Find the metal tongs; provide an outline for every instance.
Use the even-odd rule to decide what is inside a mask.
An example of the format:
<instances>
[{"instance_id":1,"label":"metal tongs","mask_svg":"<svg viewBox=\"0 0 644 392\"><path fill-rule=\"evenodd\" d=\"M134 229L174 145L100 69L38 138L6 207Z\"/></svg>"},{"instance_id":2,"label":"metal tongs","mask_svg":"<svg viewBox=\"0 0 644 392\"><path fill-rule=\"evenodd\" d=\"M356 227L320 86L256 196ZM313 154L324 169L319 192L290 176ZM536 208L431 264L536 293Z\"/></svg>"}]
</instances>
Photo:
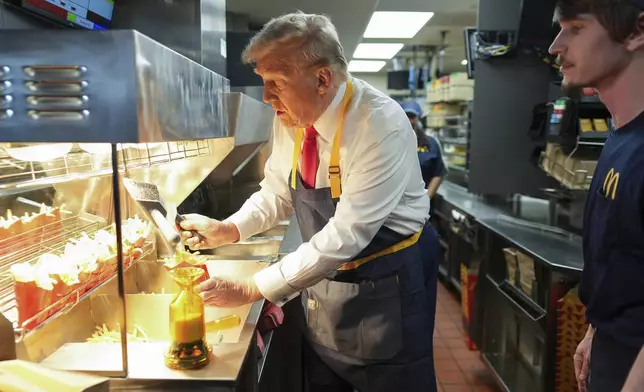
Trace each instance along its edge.
<instances>
[{"instance_id":1,"label":"metal tongs","mask_svg":"<svg viewBox=\"0 0 644 392\"><path fill-rule=\"evenodd\" d=\"M132 180L127 178L123 178L123 182L125 187L133 199L137 201L148 213L164 239L174 250L183 243L181 234L179 228L181 223L186 218L175 212L175 216L170 216L169 210L166 205L156 185ZM192 235L199 237L201 236L195 231L191 231Z\"/></svg>"}]
</instances>

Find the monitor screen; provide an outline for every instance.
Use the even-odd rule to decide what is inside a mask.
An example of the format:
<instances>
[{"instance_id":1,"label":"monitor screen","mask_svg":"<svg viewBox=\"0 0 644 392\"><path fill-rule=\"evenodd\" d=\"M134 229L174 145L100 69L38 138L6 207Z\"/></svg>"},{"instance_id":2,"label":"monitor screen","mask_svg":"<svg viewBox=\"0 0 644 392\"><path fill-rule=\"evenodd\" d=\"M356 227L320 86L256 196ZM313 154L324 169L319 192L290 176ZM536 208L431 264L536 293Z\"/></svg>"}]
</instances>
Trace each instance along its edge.
<instances>
[{"instance_id":1,"label":"monitor screen","mask_svg":"<svg viewBox=\"0 0 644 392\"><path fill-rule=\"evenodd\" d=\"M399 71L391 71L387 73L387 90L409 90L409 70L401 70Z\"/></svg>"},{"instance_id":2,"label":"monitor screen","mask_svg":"<svg viewBox=\"0 0 644 392\"><path fill-rule=\"evenodd\" d=\"M464 29L465 53L466 58L467 62L467 72L469 80L474 78L474 62L477 57L476 53L477 47L477 29L472 27Z\"/></svg>"},{"instance_id":3,"label":"monitor screen","mask_svg":"<svg viewBox=\"0 0 644 392\"><path fill-rule=\"evenodd\" d=\"M105 30L110 27L114 5L114 0L22 0L20 5L27 10L31 11L49 19L74 27L95 30Z\"/></svg>"},{"instance_id":4,"label":"monitor screen","mask_svg":"<svg viewBox=\"0 0 644 392\"><path fill-rule=\"evenodd\" d=\"M389 71L387 74L387 90L410 90L410 70L401 70L399 71ZM425 84L425 77L424 72L422 68L418 69L418 67L415 71L415 78L414 89L419 90L423 89Z\"/></svg>"}]
</instances>

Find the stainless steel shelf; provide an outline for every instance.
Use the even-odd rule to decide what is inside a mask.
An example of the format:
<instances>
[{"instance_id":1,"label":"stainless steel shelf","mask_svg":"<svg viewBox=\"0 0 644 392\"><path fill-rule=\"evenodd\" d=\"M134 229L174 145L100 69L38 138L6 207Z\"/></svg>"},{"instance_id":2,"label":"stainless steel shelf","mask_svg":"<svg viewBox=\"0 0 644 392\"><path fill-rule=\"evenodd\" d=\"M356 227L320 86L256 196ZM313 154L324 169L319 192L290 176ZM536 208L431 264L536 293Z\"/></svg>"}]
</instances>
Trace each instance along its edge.
<instances>
[{"instance_id":1,"label":"stainless steel shelf","mask_svg":"<svg viewBox=\"0 0 644 392\"><path fill-rule=\"evenodd\" d=\"M3 251L0 257L0 312L11 322L20 334L28 333L18 323L18 312L14 288L14 281L10 271L11 267L20 263L33 263L41 256L45 254L62 254L70 240L77 239L84 234L90 235L102 229L109 229L104 220L89 214L80 214L62 220L22 234L3 241L12 244L3 246L3 242L0 242ZM74 306L83 298L109 282L117 275L113 270L94 277L75 288L75 290L39 312L24 324L36 319L49 321L65 313L65 309L69 309ZM137 259L144 257L154 251L154 244L150 242L145 242ZM91 290L85 290L86 286L92 286Z\"/></svg>"},{"instance_id":2,"label":"stainless steel shelf","mask_svg":"<svg viewBox=\"0 0 644 392\"><path fill-rule=\"evenodd\" d=\"M466 172L468 171L465 167L457 165L448 165L448 169L451 170L453 170L461 172Z\"/></svg>"},{"instance_id":3,"label":"stainless steel shelf","mask_svg":"<svg viewBox=\"0 0 644 392\"><path fill-rule=\"evenodd\" d=\"M83 214L62 219L58 221L7 239L0 241L2 252L0 256L0 298L5 294L7 284L11 279L7 275L11 266L18 263L32 260L41 254L63 250L65 245L70 239L79 237L83 233L92 234L108 224L105 220L88 214ZM0 300L0 310L3 302Z\"/></svg>"},{"instance_id":4,"label":"stainless steel shelf","mask_svg":"<svg viewBox=\"0 0 644 392\"><path fill-rule=\"evenodd\" d=\"M450 115L442 117L446 120L462 120L467 119L467 116L465 115Z\"/></svg>"},{"instance_id":5,"label":"stainless steel shelf","mask_svg":"<svg viewBox=\"0 0 644 392\"><path fill-rule=\"evenodd\" d=\"M80 144L72 148L70 152L59 154L51 159L42 162L31 160L24 160L23 154L37 159L37 152L47 151L47 148L55 149L60 145L54 144L45 145L40 144L15 148L5 148L0 153L0 195L3 190L18 188L22 189L42 186L111 174L111 157L109 144ZM119 152L119 170L125 171L154 166L194 157L209 155L212 151L209 142L205 140L172 142L132 144L119 144L117 148Z\"/></svg>"},{"instance_id":6,"label":"stainless steel shelf","mask_svg":"<svg viewBox=\"0 0 644 392\"><path fill-rule=\"evenodd\" d=\"M439 138L440 142L444 144L463 145L467 145L467 139L465 138Z\"/></svg>"},{"instance_id":7,"label":"stainless steel shelf","mask_svg":"<svg viewBox=\"0 0 644 392\"><path fill-rule=\"evenodd\" d=\"M91 297L94 293L98 292L104 287L112 283L117 276L116 271L111 274L104 274L104 279L89 290L80 295L80 288L66 297L53 304L35 316L33 318L42 317L46 313L52 313L52 309L57 309L54 314L48 316L46 321L38 326L33 330L26 330L17 325L17 317L13 320L11 316L13 315L17 316L17 311L14 300L14 309L5 312L5 317L14 323L15 330L20 341L27 334L42 328L47 324L55 320L64 315L84 299ZM140 259L150 255L154 249L154 245L151 241L143 244L141 255L136 260ZM130 261L124 268L124 272L129 270L133 265ZM129 258L124 256L126 260ZM61 303L64 303L61 308ZM87 284L94 282L88 282Z\"/></svg>"},{"instance_id":8,"label":"stainless steel shelf","mask_svg":"<svg viewBox=\"0 0 644 392\"><path fill-rule=\"evenodd\" d=\"M11 110L11 116L0 116L0 139L5 142L72 142L107 143L124 142L133 143L220 138L229 136L227 113L229 80L134 30L115 30L89 34L76 30L6 30L2 32L4 74L0 82L10 83L3 94L12 98L5 110Z\"/></svg>"},{"instance_id":9,"label":"stainless steel shelf","mask_svg":"<svg viewBox=\"0 0 644 392\"><path fill-rule=\"evenodd\" d=\"M600 147L604 145L605 144L604 141L599 142L589 141L585 141L581 140L578 144L580 145L593 146L598 146Z\"/></svg>"}]
</instances>

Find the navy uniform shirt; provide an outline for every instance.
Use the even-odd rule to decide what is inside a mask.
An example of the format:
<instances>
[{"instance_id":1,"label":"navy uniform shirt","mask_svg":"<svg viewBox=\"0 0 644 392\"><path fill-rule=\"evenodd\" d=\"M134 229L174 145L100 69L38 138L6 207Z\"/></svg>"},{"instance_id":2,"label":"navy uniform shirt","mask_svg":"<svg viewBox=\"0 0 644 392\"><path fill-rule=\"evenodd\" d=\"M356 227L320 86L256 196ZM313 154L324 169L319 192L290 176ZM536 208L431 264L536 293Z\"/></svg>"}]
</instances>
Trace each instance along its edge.
<instances>
[{"instance_id":1,"label":"navy uniform shirt","mask_svg":"<svg viewBox=\"0 0 644 392\"><path fill-rule=\"evenodd\" d=\"M443 177L447 171L443 162L441 149L437 140L433 137L426 135L421 131L417 131L418 145L418 153L422 176L425 183L426 188L434 177Z\"/></svg>"},{"instance_id":2,"label":"navy uniform shirt","mask_svg":"<svg viewBox=\"0 0 644 392\"><path fill-rule=\"evenodd\" d=\"M639 347L644 345L644 112L635 119L618 130L611 131L600 156L593 178L585 207L583 235L584 267L580 288L580 298L587 307L587 319L593 326L625 344Z\"/></svg>"}]
</instances>

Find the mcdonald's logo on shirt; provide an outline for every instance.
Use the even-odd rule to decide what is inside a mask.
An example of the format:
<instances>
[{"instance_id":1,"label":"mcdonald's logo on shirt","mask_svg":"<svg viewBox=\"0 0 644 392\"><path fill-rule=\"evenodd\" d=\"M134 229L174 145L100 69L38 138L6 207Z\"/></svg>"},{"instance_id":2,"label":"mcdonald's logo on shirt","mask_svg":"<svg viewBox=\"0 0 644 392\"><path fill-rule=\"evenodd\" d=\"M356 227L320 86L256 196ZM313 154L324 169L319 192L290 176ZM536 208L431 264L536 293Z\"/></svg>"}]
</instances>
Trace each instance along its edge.
<instances>
[{"instance_id":1,"label":"mcdonald's logo on shirt","mask_svg":"<svg viewBox=\"0 0 644 392\"><path fill-rule=\"evenodd\" d=\"M615 171L612 167L607 174L603 182L602 191L605 197L612 199L610 200L615 200L617 190L619 182L620 173Z\"/></svg>"}]
</instances>

